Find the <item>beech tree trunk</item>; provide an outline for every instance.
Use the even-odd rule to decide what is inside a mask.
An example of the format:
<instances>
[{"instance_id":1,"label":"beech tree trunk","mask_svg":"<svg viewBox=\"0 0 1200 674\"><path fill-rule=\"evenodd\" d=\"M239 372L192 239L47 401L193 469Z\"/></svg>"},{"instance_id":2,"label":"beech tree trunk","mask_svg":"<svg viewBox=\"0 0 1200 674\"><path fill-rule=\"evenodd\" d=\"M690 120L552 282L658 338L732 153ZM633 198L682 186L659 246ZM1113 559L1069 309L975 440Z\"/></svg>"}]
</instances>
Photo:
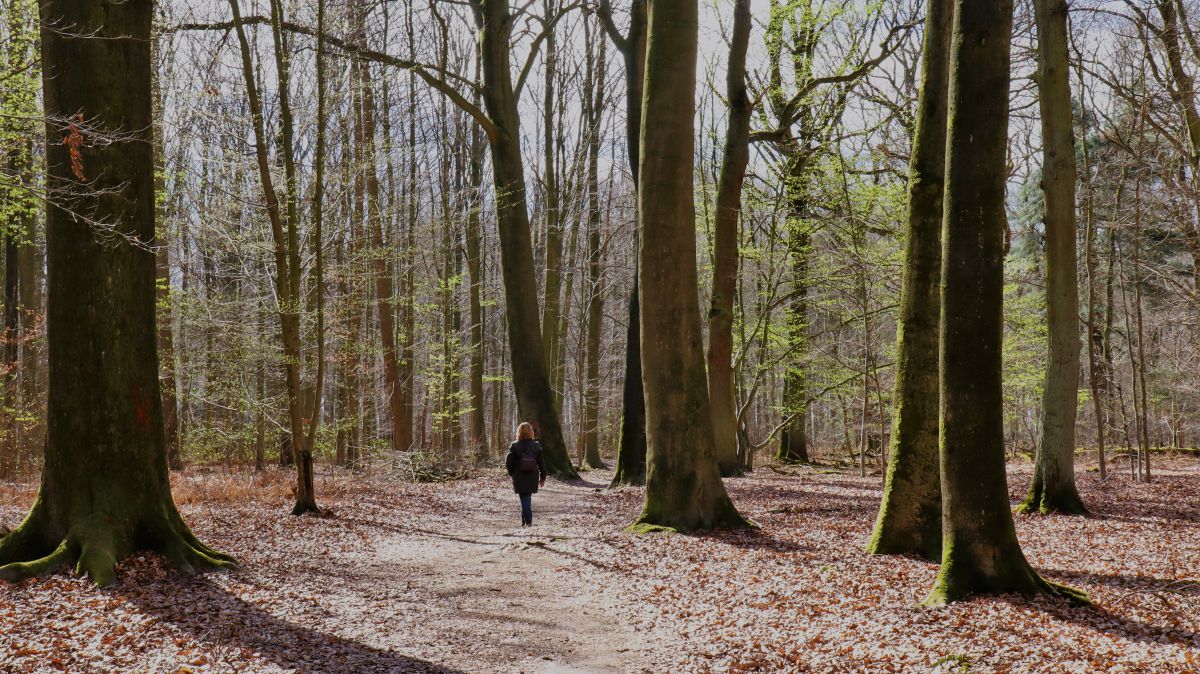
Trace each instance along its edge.
<instances>
[{"instance_id":1,"label":"beech tree trunk","mask_svg":"<svg viewBox=\"0 0 1200 674\"><path fill-rule=\"evenodd\" d=\"M546 360L546 367L557 406L561 411L563 395L561 387L565 353L561 326L565 313L561 306L563 295L563 256L564 252L563 227L557 170L555 119L559 112L560 101L556 98L557 58L557 41L552 30L545 39L544 86L542 113L543 135L542 139L545 227L545 249L543 282L544 298L541 321L542 337ZM551 17L559 10L556 0L544 0L544 16Z\"/></svg>"},{"instance_id":2,"label":"beech tree trunk","mask_svg":"<svg viewBox=\"0 0 1200 674\"><path fill-rule=\"evenodd\" d=\"M484 374L486 358L484 335L484 310L481 297L483 281L482 248L482 229L480 219L480 208L475 205L468 214L465 233L467 265L470 281L469 290L470 340L470 389L471 411L469 418L469 436L471 445L480 461L486 458L488 442L486 434L484 410L485 403L484 388ZM480 130L474 128L470 130L471 137L470 160L470 182L472 190L477 194L481 192L483 183L483 138Z\"/></svg>"},{"instance_id":3,"label":"beech tree trunk","mask_svg":"<svg viewBox=\"0 0 1200 674\"><path fill-rule=\"evenodd\" d=\"M941 556L941 502L938 443L938 334L940 315L941 248L950 42L953 18L953 0L927 0L920 90L910 170L906 244L897 340L897 357L893 430L882 502L867 552L873 554L914 554L936 562Z\"/></svg>"},{"instance_id":4,"label":"beech tree trunk","mask_svg":"<svg viewBox=\"0 0 1200 674\"><path fill-rule=\"evenodd\" d=\"M650 0L638 206L640 234L639 304L654 310L641 312L641 338L647 426L647 474L644 509L633 528L640 531L660 529L687 530L747 526L724 489L717 465L704 363L696 263L696 232L693 196L694 102L698 31L698 2Z\"/></svg>"},{"instance_id":5,"label":"beech tree trunk","mask_svg":"<svg viewBox=\"0 0 1200 674\"><path fill-rule=\"evenodd\" d=\"M1034 0L1038 42L1038 85L1043 143L1043 161L1041 185L1045 201L1046 294L1047 302L1048 360L1042 404L1040 428L1033 480L1027 497L1018 509L1022 512L1082 514L1087 512L1076 487L1074 466L1076 413L1078 400L1080 342L1079 338L1075 202L1076 165L1068 61L1067 0Z\"/></svg>"},{"instance_id":6,"label":"beech tree trunk","mask_svg":"<svg viewBox=\"0 0 1200 674\"><path fill-rule=\"evenodd\" d=\"M1017 540L1009 504L1005 468L1002 381L1003 293L1006 222L1005 197L1012 0L989 2L956 0L950 83L942 264L940 352L941 483L943 498L942 566L926 605L951 603L973 593L1056 593L1082 598L1081 594L1042 580L1025 559Z\"/></svg>"},{"instance_id":7,"label":"beech tree trunk","mask_svg":"<svg viewBox=\"0 0 1200 674\"><path fill-rule=\"evenodd\" d=\"M484 103L492 127L489 132L501 260L514 387L521 419L533 423L543 447L548 472L563 478L578 478L567 450L547 369L539 320L530 226L528 214L517 101L512 82L510 62L510 37L512 21L507 0L471 0L479 29Z\"/></svg>"},{"instance_id":8,"label":"beech tree trunk","mask_svg":"<svg viewBox=\"0 0 1200 674\"><path fill-rule=\"evenodd\" d=\"M714 227L713 264L713 287L709 314L708 383L718 464L722 475L727 476L741 474L743 467L738 455L736 394L732 367L734 310L738 256L739 225L743 185L749 158L749 133L753 105L748 96L746 82L746 58L752 22L750 0L736 0L726 83L729 115L718 187Z\"/></svg>"},{"instance_id":9,"label":"beech tree trunk","mask_svg":"<svg viewBox=\"0 0 1200 674\"><path fill-rule=\"evenodd\" d=\"M601 219L603 210L600 201L599 166L603 113L606 102L604 97L607 71L605 40L600 36L598 48L592 48L592 32L589 25L585 23L585 32L588 55L585 67L584 101L584 115L587 122L587 195L588 201L587 224L588 285L586 314L587 326L583 416L583 469L607 468L600 454L599 412L600 402L600 364L604 293L602 273Z\"/></svg>"},{"instance_id":10,"label":"beech tree trunk","mask_svg":"<svg viewBox=\"0 0 1200 674\"><path fill-rule=\"evenodd\" d=\"M184 569L229 566L233 560L198 542L180 516L170 493L159 381L155 312L156 286L154 170L151 101L151 0L117 3L47 0L41 4L41 45L46 123L48 187L61 197L47 207L49 392L45 460L39 494L22 525L0 541L0 577L9 580L47 573L73 564L102 586L114 582L116 562L143 547L162 553ZM92 143L98 133L121 133L113 142ZM80 221L76 213L87 213L92 221ZM72 25L70 32L53 28Z\"/></svg>"},{"instance_id":11,"label":"beech tree trunk","mask_svg":"<svg viewBox=\"0 0 1200 674\"><path fill-rule=\"evenodd\" d=\"M612 486L644 484L646 477L646 426L640 338L639 263L636 259L627 315L626 345L620 433L616 465ZM647 0L632 0L630 4L630 28L627 36L621 36L613 26L607 0L601 0L601 18L605 20L606 29L622 54L625 66L626 84L626 143L632 179L636 190L639 181L640 143L643 81L645 72Z\"/></svg>"}]
</instances>

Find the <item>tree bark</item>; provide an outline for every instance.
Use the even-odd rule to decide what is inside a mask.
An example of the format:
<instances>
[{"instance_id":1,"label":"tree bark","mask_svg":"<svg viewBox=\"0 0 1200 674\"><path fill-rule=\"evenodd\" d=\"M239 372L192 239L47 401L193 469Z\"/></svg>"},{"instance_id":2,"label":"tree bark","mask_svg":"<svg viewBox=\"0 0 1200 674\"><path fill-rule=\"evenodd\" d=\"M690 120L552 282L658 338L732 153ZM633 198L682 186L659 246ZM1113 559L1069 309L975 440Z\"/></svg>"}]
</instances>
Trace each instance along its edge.
<instances>
[{"instance_id":1,"label":"tree bark","mask_svg":"<svg viewBox=\"0 0 1200 674\"><path fill-rule=\"evenodd\" d=\"M914 554L935 562L941 558L941 502L938 443L938 334L940 315L941 248L950 42L953 20L953 0L927 0L920 90L910 170L905 259L897 340L897 357L892 439L882 501L867 552L871 554Z\"/></svg>"},{"instance_id":2,"label":"tree bark","mask_svg":"<svg viewBox=\"0 0 1200 674\"><path fill-rule=\"evenodd\" d=\"M718 186L714 228L712 294L709 315L709 343L707 355L708 389L712 408L714 439L721 475L726 476L741 474L743 467L738 455L737 426L737 405L732 364L733 348L734 301L738 263L739 220L742 203L742 191L749 158L749 133L753 105L747 93L746 78L746 59L752 22L750 0L737 0L734 6L734 17L726 79L729 113Z\"/></svg>"},{"instance_id":3,"label":"tree bark","mask_svg":"<svg viewBox=\"0 0 1200 674\"><path fill-rule=\"evenodd\" d=\"M583 469L606 468L599 448L600 364L604 293L602 271L601 223L602 209L599 184L599 162L607 71L605 42L602 36L593 53L590 25L584 24L588 51L585 79L584 112L587 123L587 195L588 201L587 224L588 285L586 352L583 415Z\"/></svg>"},{"instance_id":4,"label":"tree bark","mask_svg":"<svg viewBox=\"0 0 1200 674\"><path fill-rule=\"evenodd\" d=\"M647 475L644 507L634 530L734 528L748 526L724 490L717 465L704 363L696 263L696 230L693 198L694 102L698 31L698 3L651 0L649 6L648 36L638 202L640 238L639 304L654 310L641 313L641 340L647 420Z\"/></svg>"},{"instance_id":5,"label":"tree bark","mask_svg":"<svg viewBox=\"0 0 1200 674\"><path fill-rule=\"evenodd\" d=\"M514 386L521 418L532 423L544 448L544 455L549 472L560 477L576 479L577 475L567 451L548 374L539 321L530 227L526 202L524 167L520 144L519 117L509 58L512 21L507 0L471 0L479 29L485 107L493 127L489 138L491 150L501 259Z\"/></svg>"},{"instance_id":6,"label":"tree bark","mask_svg":"<svg viewBox=\"0 0 1200 674\"><path fill-rule=\"evenodd\" d=\"M371 272L373 279L388 412L391 425L390 444L393 453L409 449L408 444L401 444L404 439L401 430L405 413L399 374L395 324L392 257L385 245L381 213L376 146L375 93L369 65L361 60L356 60L355 69L358 79L357 87L361 87L363 159L358 169L365 172L367 224L371 243ZM365 5L356 2L356 40L364 49L366 45L365 21Z\"/></svg>"},{"instance_id":7,"label":"tree bark","mask_svg":"<svg viewBox=\"0 0 1200 674\"><path fill-rule=\"evenodd\" d=\"M1019 507L1020 512L1083 514L1087 512L1076 487L1074 469L1075 433L1080 356L1076 248L1075 192L1076 169L1071 96L1069 87L1067 13L1067 0L1034 0L1038 45L1038 85L1043 144L1042 190L1045 198L1045 222L1047 328L1049 344L1038 444L1033 479L1027 498Z\"/></svg>"},{"instance_id":8,"label":"tree bark","mask_svg":"<svg viewBox=\"0 0 1200 674\"><path fill-rule=\"evenodd\" d=\"M39 494L22 525L0 541L0 577L9 580L48 573L75 564L77 573L87 573L100 586L114 582L116 562L142 548L154 549L186 569L228 566L234 561L199 542L180 517L170 493L159 383L155 313L155 221L150 52L152 4L149 0L109 3L49 0L41 4L41 44L46 125L48 187L61 197L47 207L49 391L45 460ZM110 131L126 135L112 142L92 143L93 136ZM86 212L88 222L74 216Z\"/></svg>"},{"instance_id":9,"label":"tree bark","mask_svg":"<svg viewBox=\"0 0 1200 674\"><path fill-rule=\"evenodd\" d=\"M560 101L556 97L557 57L557 42L552 30L545 39L544 84L542 112L543 135L542 139L545 227L544 275L543 280L544 299L541 322L542 336L546 359L546 367L555 398L555 404L561 411L563 395L561 386L565 352L560 324L564 315L561 306L562 299L563 255L563 227L557 171L555 117L559 110ZM544 15L552 18L558 10L558 1L544 0Z\"/></svg>"},{"instance_id":10,"label":"tree bark","mask_svg":"<svg viewBox=\"0 0 1200 674\"><path fill-rule=\"evenodd\" d=\"M792 296L785 309L785 315L788 346L792 353L792 360L803 360L803 355L807 353L808 293L808 280L811 237L805 220L807 205L804 182L807 160L793 141L786 150L789 166L786 179L785 196L787 203L788 249L792 264ZM808 394L803 362L788 365L784 374L783 397L784 414L791 417L783 427L775 460L784 464L806 463L810 461L807 442L807 418Z\"/></svg>"},{"instance_id":11,"label":"tree bark","mask_svg":"<svg viewBox=\"0 0 1200 674\"><path fill-rule=\"evenodd\" d=\"M951 58L942 266L940 352L941 483L943 498L942 567L926 605L951 603L973 593L1057 593L1082 598L1082 594L1052 584L1039 577L1026 560L1018 543L1009 505L1005 471L1002 376L1003 293L1006 220L1005 197L1012 0L989 2L957 0Z\"/></svg>"},{"instance_id":12,"label":"tree bark","mask_svg":"<svg viewBox=\"0 0 1200 674\"><path fill-rule=\"evenodd\" d=\"M250 47L241 18L238 0L229 0L240 47L245 84L253 122L257 164L271 229L276 268L275 282L279 305L279 314L285 361L291 453L295 459L297 478L293 515L320 511L315 501L312 451L306 444L300 366L301 362L299 268L298 213L295 202L295 171L291 155L291 123L286 93L288 85L287 66L278 0L272 0L272 8L277 68L280 86L280 107L289 112L283 115L283 154L287 176L287 207L286 224L273 181L268 157L261 100L254 75Z\"/></svg>"},{"instance_id":13,"label":"tree bark","mask_svg":"<svg viewBox=\"0 0 1200 674\"><path fill-rule=\"evenodd\" d=\"M486 457L488 444L486 432L484 410L484 379L486 356L486 346L484 340L485 315L481 297L483 283L482 244L483 239L478 198L482 194L483 176L483 138L480 129L471 129L470 168L471 187L476 200L467 217L465 237L468 274L470 278L469 295L470 337L470 386L471 412L469 418L469 436L471 445L478 459L483 461Z\"/></svg>"},{"instance_id":14,"label":"tree bark","mask_svg":"<svg viewBox=\"0 0 1200 674\"><path fill-rule=\"evenodd\" d=\"M1103 352L1103 332L1098 322L1097 301L1096 236L1098 231L1095 216L1095 192L1091 170L1091 156L1088 144L1088 112L1086 107L1082 107L1081 112L1083 141L1081 145L1085 186L1084 216L1085 222L1085 274L1087 285L1087 312L1086 325L1088 354L1088 377L1096 426L1096 454L1099 480L1103 483L1107 478L1106 453L1106 400L1108 387L1104 373ZM1080 63L1076 65L1081 87L1080 101L1086 100L1083 67Z\"/></svg>"},{"instance_id":15,"label":"tree bark","mask_svg":"<svg viewBox=\"0 0 1200 674\"><path fill-rule=\"evenodd\" d=\"M646 427L640 339L639 262L635 260L634 276L628 305L620 435L614 476L611 486L644 484L646 477ZM601 18L605 20L605 28L616 43L624 59L626 82L626 143L632 179L636 191L639 182L642 97L645 69L647 6L647 0L631 0L630 28L627 36L621 36L613 26L607 0L601 0ZM635 240L635 249L640 245Z\"/></svg>"}]
</instances>

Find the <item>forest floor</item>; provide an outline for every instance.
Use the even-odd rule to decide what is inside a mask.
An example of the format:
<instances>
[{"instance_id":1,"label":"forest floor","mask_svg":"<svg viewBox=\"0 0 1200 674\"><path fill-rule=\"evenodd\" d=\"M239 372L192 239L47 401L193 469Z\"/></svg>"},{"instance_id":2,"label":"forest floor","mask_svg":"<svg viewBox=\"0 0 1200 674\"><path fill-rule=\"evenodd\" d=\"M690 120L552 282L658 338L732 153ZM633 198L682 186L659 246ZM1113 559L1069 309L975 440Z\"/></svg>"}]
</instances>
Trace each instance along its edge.
<instances>
[{"instance_id":1,"label":"forest floor","mask_svg":"<svg viewBox=\"0 0 1200 674\"><path fill-rule=\"evenodd\" d=\"M881 491L880 478L818 466L777 472L767 468L727 482L740 510L762 526L758 531L691 536L664 534L637 536L621 531L641 507L640 489L606 490L609 474L595 471L576 483L552 482L534 499L535 527L520 529L516 498L499 470L447 484L413 484L319 468L318 498L333 514L324 518L288 516L288 473L191 471L172 477L182 512L203 540L241 559L240 571L190 576L176 571L155 555L140 556L121 564L117 585L100 591L83 579L59 576L0 586L0 671L301 672L962 672L1200 672L1200 458L1159 459L1153 484L1133 484L1123 471L1101 486L1094 471L1080 471L1081 492L1094 513L1086 518L1018 516L1016 528L1028 558L1047 578L1088 590L1096 606L1079 608L1052 598L987 597L932 610L917 605L936 577L936 565L912 559L863 555ZM0 524L15 525L33 498L35 483L0 483ZM1029 483L1029 463L1012 463L1009 478L1014 503Z\"/></svg>"}]
</instances>

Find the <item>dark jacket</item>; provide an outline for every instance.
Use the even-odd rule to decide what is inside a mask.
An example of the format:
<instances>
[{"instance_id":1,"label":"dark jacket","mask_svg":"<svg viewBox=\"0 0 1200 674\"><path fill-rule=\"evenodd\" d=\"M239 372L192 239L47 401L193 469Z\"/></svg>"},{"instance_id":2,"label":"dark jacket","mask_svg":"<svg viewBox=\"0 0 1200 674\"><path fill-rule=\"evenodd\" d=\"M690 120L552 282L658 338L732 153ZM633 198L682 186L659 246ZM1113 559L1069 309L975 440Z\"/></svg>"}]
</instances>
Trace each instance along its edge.
<instances>
[{"instance_id":1,"label":"dark jacket","mask_svg":"<svg viewBox=\"0 0 1200 674\"><path fill-rule=\"evenodd\" d=\"M510 445L506 460L506 469L512 479L514 492L520 494L531 493L537 493L539 481L546 479L546 471L543 456L543 451L539 442L535 440L518 440ZM523 472L519 470L520 457L529 453L534 453L539 469L535 472Z\"/></svg>"}]
</instances>

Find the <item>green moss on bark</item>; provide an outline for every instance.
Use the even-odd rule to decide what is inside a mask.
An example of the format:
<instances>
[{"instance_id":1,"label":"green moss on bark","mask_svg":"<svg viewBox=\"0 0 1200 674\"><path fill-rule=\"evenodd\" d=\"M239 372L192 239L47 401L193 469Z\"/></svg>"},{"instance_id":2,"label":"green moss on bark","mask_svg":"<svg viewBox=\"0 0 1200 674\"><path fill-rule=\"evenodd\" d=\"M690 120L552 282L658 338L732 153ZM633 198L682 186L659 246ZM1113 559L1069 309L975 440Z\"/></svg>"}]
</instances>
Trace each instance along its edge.
<instances>
[{"instance_id":1,"label":"green moss on bark","mask_svg":"<svg viewBox=\"0 0 1200 674\"><path fill-rule=\"evenodd\" d=\"M897 342L896 404L883 498L867 552L873 554L913 554L936 562L941 557L941 505L938 415L938 338L940 303L942 202L944 181L948 63L953 14L952 0L928 0L921 88L909 182L908 231Z\"/></svg>"},{"instance_id":2,"label":"green moss on bark","mask_svg":"<svg viewBox=\"0 0 1200 674\"><path fill-rule=\"evenodd\" d=\"M954 601L975 593L1055 594L1082 600L1082 594L1042 580L1027 562L1018 543L1009 504L1005 466L1002 381L1003 273L1006 221L1005 201L1012 0L985 3L957 0L952 55L942 253L940 353L940 444L943 533L942 567L926 603L932 605Z\"/></svg>"},{"instance_id":3,"label":"green moss on bark","mask_svg":"<svg viewBox=\"0 0 1200 674\"><path fill-rule=\"evenodd\" d=\"M13 581L71 567L103 586L113 583L118 561L142 549L160 552L187 569L231 566L234 560L199 544L180 517L170 493L157 352L155 226L150 56L152 3L147 0L113 3L50 0L41 5L43 25L73 25L70 32L43 31L41 48L44 70L55 75L44 79L47 125L47 189L57 197L47 208L47 332L49 373L45 454L39 495L21 526L0 541L0 578ZM58 143L65 131L56 122L80 114L89 127L66 132L83 135L81 143ZM113 142L88 142L93 128L121 132ZM80 221L78 213L87 213L91 222Z\"/></svg>"}]
</instances>

